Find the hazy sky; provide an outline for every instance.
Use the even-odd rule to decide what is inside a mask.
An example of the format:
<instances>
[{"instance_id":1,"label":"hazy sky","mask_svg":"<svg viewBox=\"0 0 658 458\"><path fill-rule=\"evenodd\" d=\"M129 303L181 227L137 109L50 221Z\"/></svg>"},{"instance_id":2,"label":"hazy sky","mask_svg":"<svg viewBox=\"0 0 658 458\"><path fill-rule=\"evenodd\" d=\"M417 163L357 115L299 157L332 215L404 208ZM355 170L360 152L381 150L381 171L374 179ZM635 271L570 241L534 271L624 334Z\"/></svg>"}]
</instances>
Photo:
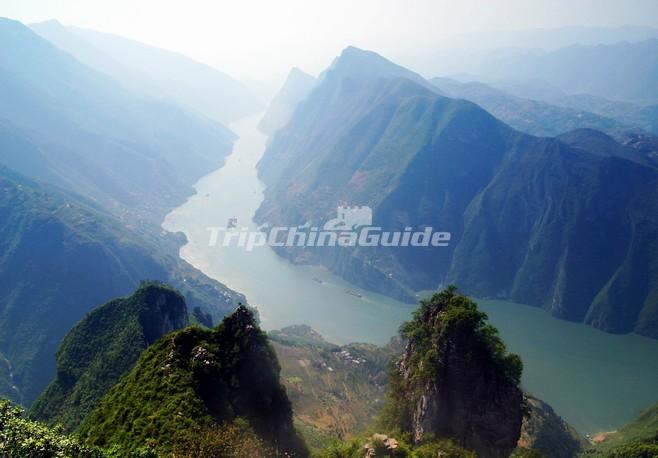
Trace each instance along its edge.
<instances>
[{"instance_id":1,"label":"hazy sky","mask_svg":"<svg viewBox=\"0 0 658 458\"><path fill-rule=\"evenodd\" d=\"M394 0L278 0L262 1L178 0L0 0L0 14L26 23L42 21L54 18L67 25L74 25L114 33L185 54L238 76L259 79L278 76L294 65L312 73L321 71L341 49L350 44L375 50L405 64L406 55L435 46L439 48L451 42L451 36L474 32L536 28L550 28L574 25L597 26L636 25L658 27L658 0L472 0L468 1Z\"/></svg>"}]
</instances>

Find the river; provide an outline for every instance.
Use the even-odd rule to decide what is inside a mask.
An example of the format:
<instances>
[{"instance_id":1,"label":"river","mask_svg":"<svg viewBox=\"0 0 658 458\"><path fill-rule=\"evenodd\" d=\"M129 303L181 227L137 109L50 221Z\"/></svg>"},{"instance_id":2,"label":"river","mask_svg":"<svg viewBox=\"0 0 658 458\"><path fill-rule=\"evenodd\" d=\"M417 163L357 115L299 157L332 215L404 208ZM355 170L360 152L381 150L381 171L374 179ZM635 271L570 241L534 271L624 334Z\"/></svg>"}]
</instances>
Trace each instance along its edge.
<instances>
[{"instance_id":1,"label":"river","mask_svg":"<svg viewBox=\"0 0 658 458\"><path fill-rule=\"evenodd\" d=\"M250 304L258 308L263 329L270 330L293 324L309 324L329 341L339 344L358 341L384 344L395 334L401 323L409 317L414 308L386 297L361 290L322 268L293 265L278 256L268 247L255 247L251 252L239 247L210 246L210 227L226 226L229 218L238 217L239 227L255 228L252 218L263 197L264 186L258 179L255 166L265 150L266 137L256 128L260 115L234 122L230 127L239 137L224 167L202 178L196 185L197 194L167 216L163 224L165 230L185 232L189 242L181 250L181 257L211 277L246 295ZM557 320L541 310L528 306L499 301L478 301L511 349L524 359L523 385L527 391L551 404L558 413L584 434L613 430L658 400L658 341L635 335L616 336L604 333L585 325ZM359 291L361 298L345 293L349 290Z\"/></svg>"}]
</instances>

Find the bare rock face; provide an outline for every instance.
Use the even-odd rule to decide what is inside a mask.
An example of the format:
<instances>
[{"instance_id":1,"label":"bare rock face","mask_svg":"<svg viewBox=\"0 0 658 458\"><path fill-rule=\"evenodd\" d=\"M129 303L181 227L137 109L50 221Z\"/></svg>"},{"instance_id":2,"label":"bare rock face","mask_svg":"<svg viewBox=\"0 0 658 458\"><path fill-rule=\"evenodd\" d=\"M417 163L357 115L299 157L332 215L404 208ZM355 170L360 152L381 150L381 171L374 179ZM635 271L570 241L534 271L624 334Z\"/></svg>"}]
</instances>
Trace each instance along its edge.
<instances>
[{"instance_id":1,"label":"bare rock face","mask_svg":"<svg viewBox=\"0 0 658 458\"><path fill-rule=\"evenodd\" d=\"M412 321L403 326L402 332L408 343L393 378L393 387L399 394L394 395L401 429L411 432L415 442L431 437L449 437L465 448L475 451L481 457L507 457L518 443L523 417L523 394L518 385L522 367L519 357L507 353L494 328L486 323L486 315L477 310L475 303L455 291L454 287L448 289L422 302Z\"/></svg>"},{"instance_id":2,"label":"bare rock face","mask_svg":"<svg viewBox=\"0 0 658 458\"><path fill-rule=\"evenodd\" d=\"M182 295L176 291L170 288L166 288L156 283L151 284L145 283L138 290L135 294L137 300L143 304L139 313L139 321L144 330L144 335L147 345L150 345L163 336L173 331L184 328L188 325L187 307L184 299Z\"/></svg>"},{"instance_id":3,"label":"bare rock face","mask_svg":"<svg viewBox=\"0 0 658 458\"><path fill-rule=\"evenodd\" d=\"M578 434L576 430L555 413L551 406L540 400L526 395L525 403L527 412L523 420L518 446L522 448L533 449L553 458L572 458L578 455L587 445L585 439Z\"/></svg>"},{"instance_id":4,"label":"bare rock face","mask_svg":"<svg viewBox=\"0 0 658 458\"><path fill-rule=\"evenodd\" d=\"M144 350L165 335L188 325L187 307L184 298L177 290L158 282L142 282L139 287L132 295L115 299L94 309L73 328L62 341L57 354L57 372L52 382L36 401L30 412L32 416L46 422L62 424L67 431L74 431L115 383L132 368Z\"/></svg>"}]
</instances>

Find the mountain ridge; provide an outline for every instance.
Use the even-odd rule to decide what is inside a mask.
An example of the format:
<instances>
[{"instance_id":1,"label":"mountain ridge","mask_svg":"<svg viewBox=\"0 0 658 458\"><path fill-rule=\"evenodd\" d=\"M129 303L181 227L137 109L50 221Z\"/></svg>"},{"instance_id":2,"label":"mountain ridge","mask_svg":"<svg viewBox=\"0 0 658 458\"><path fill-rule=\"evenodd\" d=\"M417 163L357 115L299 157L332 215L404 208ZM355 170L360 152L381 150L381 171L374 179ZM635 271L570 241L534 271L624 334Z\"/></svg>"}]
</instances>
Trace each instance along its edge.
<instances>
[{"instance_id":1,"label":"mountain ridge","mask_svg":"<svg viewBox=\"0 0 658 458\"><path fill-rule=\"evenodd\" d=\"M2 294L0 301L0 352L10 363L12 370L2 375L14 374L1 394L29 405L49 381L55 370L53 358L58 342L89 309L112 298L129 294L145 279L155 279L171 283L182 291L192 310L199 309L218 320L239 302L245 302L243 296L210 279L177 257L180 242L176 236L127 228L97 204L74 194L49 185L36 183L0 166L0 228L2 252L0 259L0 282ZM15 393L10 385L16 385L22 393Z\"/></svg>"},{"instance_id":2,"label":"mountain ridge","mask_svg":"<svg viewBox=\"0 0 658 458\"><path fill-rule=\"evenodd\" d=\"M181 54L115 35L78 27L66 26L53 20L29 25L37 33L90 66L107 74L128 87L153 96L166 97L175 101L188 109L192 109L218 122L228 123L257 112L262 104L254 94L241 83L227 74L208 65L194 60Z\"/></svg>"},{"instance_id":3,"label":"mountain ridge","mask_svg":"<svg viewBox=\"0 0 658 458\"><path fill-rule=\"evenodd\" d=\"M309 456L306 447L295 431L292 420L292 411L285 390L279 382L279 367L276 355L248 309L240 306L234 313L228 316L214 330L192 327L169 334L146 349L133 369L103 397L97 409L86 418L79 432L91 445L104 446L119 444L127 454L136 450L143 444L152 442L157 453L166 454L184 444L188 433L214 425L231 424L243 418L263 442L274 451L273 455Z\"/></svg>"},{"instance_id":4,"label":"mountain ridge","mask_svg":"<svg viewBox=\"0 0 658 458\"><path fill-rule=\"evenodd\" d=\"M57 366L56 376L30 409L30 416L52 424L61 424L70 432L74 431L107 392L135 363L144 349L169 332L184 328L188 325L187 308L183 296L172 288L156 282L143 282L131 296L115 299L92 310L67 333L56 352Z\"/></svg>"},{"instance_id":5,"label":"mountain ridge","mask_svg":"<svg viewBox=\"0 0 658 458\"><path fill-rule=\"evenodd\" d=\"M447 98L407 79L386 78L387 71L363 79L346 77L329 70L319 85L298 108L290 122L273 137L257 169L266 186L265 198L255 216L259 223L288 226L308 223L320 226L333 217L339 202L371 206L375 225L391 230L428 226L453 233L450 246L438 249L366 247L346 248L277 248L278 253L295 262L323 265L358 285L412 303L416 293L449 283L458 284L467 294L484 298L499 298L541 307L560 318L588 323L606 331L618 333L634 332L657 337L656 310L658 285L651 274L658 255L651 239L658 229L655 213L658 170L644 153L613 142L604 156L587 151L600 140L597 134L581 130L578 148L557 139L534 137L514 130L472 102ZM602 230L598 237L591 237L590 223Z\"/></svg>"}]
</instances>

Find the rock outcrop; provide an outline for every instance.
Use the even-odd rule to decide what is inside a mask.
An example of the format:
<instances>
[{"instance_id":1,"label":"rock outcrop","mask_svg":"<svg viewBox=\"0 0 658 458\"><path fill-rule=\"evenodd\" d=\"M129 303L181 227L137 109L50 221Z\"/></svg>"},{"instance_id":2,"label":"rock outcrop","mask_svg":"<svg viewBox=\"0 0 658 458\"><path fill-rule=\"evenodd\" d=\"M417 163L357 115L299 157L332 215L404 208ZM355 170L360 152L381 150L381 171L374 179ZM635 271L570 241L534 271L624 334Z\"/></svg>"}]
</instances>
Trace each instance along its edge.
<instances>
[{"instance_id":1,"label":"rock outcrop","mask_svg":"<svg viewBox=\"0 0 658 458\"><path fill-rule=\"evenodd\" d=\"M164 335L187 326L188 322L186 303L182 295L171 287L157 282L143 282L132 296L115 299L93 310L74 327L63 340L57 352L57 375L31 408L30 415L46 422L62 424L69 431L75 430L86 415L94 409L99 401L120 378L132 368L143 351Z\"/></svg>"},{"instance_id":2,"label":"rock outcrop","mask_svg":"<svg viewBox=\"0 0 658 458\"><path fill-rule=\"evenodd\" d=\"M553 410L551 406L540 400L527 395L525 400L526 410L526 415L523 420L518 447L536 450L548 457L555 458L572 458L578 455L587 445L585 439L571 426L567 423Z\"/></svg>"},{"instance_id":3,"label":"rock outcrop","mask_svg":"<svg viewBox=\"0 0 658 458\"><path fill-rule=\"evenodd\" d=\"M478 310L474 302L458 293L453 286L422 302L412 321L402 326L402 333L407 342L405 351L392 375L388 415L402 431L411 433L415 443L431 438L449 437L465 448L475 451L481 457L506 457L513 451L519 438L523 416L523 394L519 386L522 365L518 356L506 352L503 342L498 338L496 329L486 323L486 315Z\"/></svg>"},{"instance_id":4,"label":"rock outcrop","mask_svg":"<svg viewBox=\"0 0 658 458\"><path fill-rule=\"evenodd\" d=\"M214 329L191 327L169 334L144 351L135 365L101 400L97 409L87 416L80 428L80 435L91 444L103 447L115 444L130 453L135 453L147 442L159 456L180 455L176 452L182 448L188 453L191 447L202 447L208 435L202 431L210 431L211 437L218 428L238 428L248 430L271 451L263 456L287 456L301 458L308 456L307 448L294 429L291 404L279 379L280 367L276 356L265 335L259 328L251 311L241 306ZM215 454L201 453L193 456L218 456Z\"/></svg>"}]
</instances>

